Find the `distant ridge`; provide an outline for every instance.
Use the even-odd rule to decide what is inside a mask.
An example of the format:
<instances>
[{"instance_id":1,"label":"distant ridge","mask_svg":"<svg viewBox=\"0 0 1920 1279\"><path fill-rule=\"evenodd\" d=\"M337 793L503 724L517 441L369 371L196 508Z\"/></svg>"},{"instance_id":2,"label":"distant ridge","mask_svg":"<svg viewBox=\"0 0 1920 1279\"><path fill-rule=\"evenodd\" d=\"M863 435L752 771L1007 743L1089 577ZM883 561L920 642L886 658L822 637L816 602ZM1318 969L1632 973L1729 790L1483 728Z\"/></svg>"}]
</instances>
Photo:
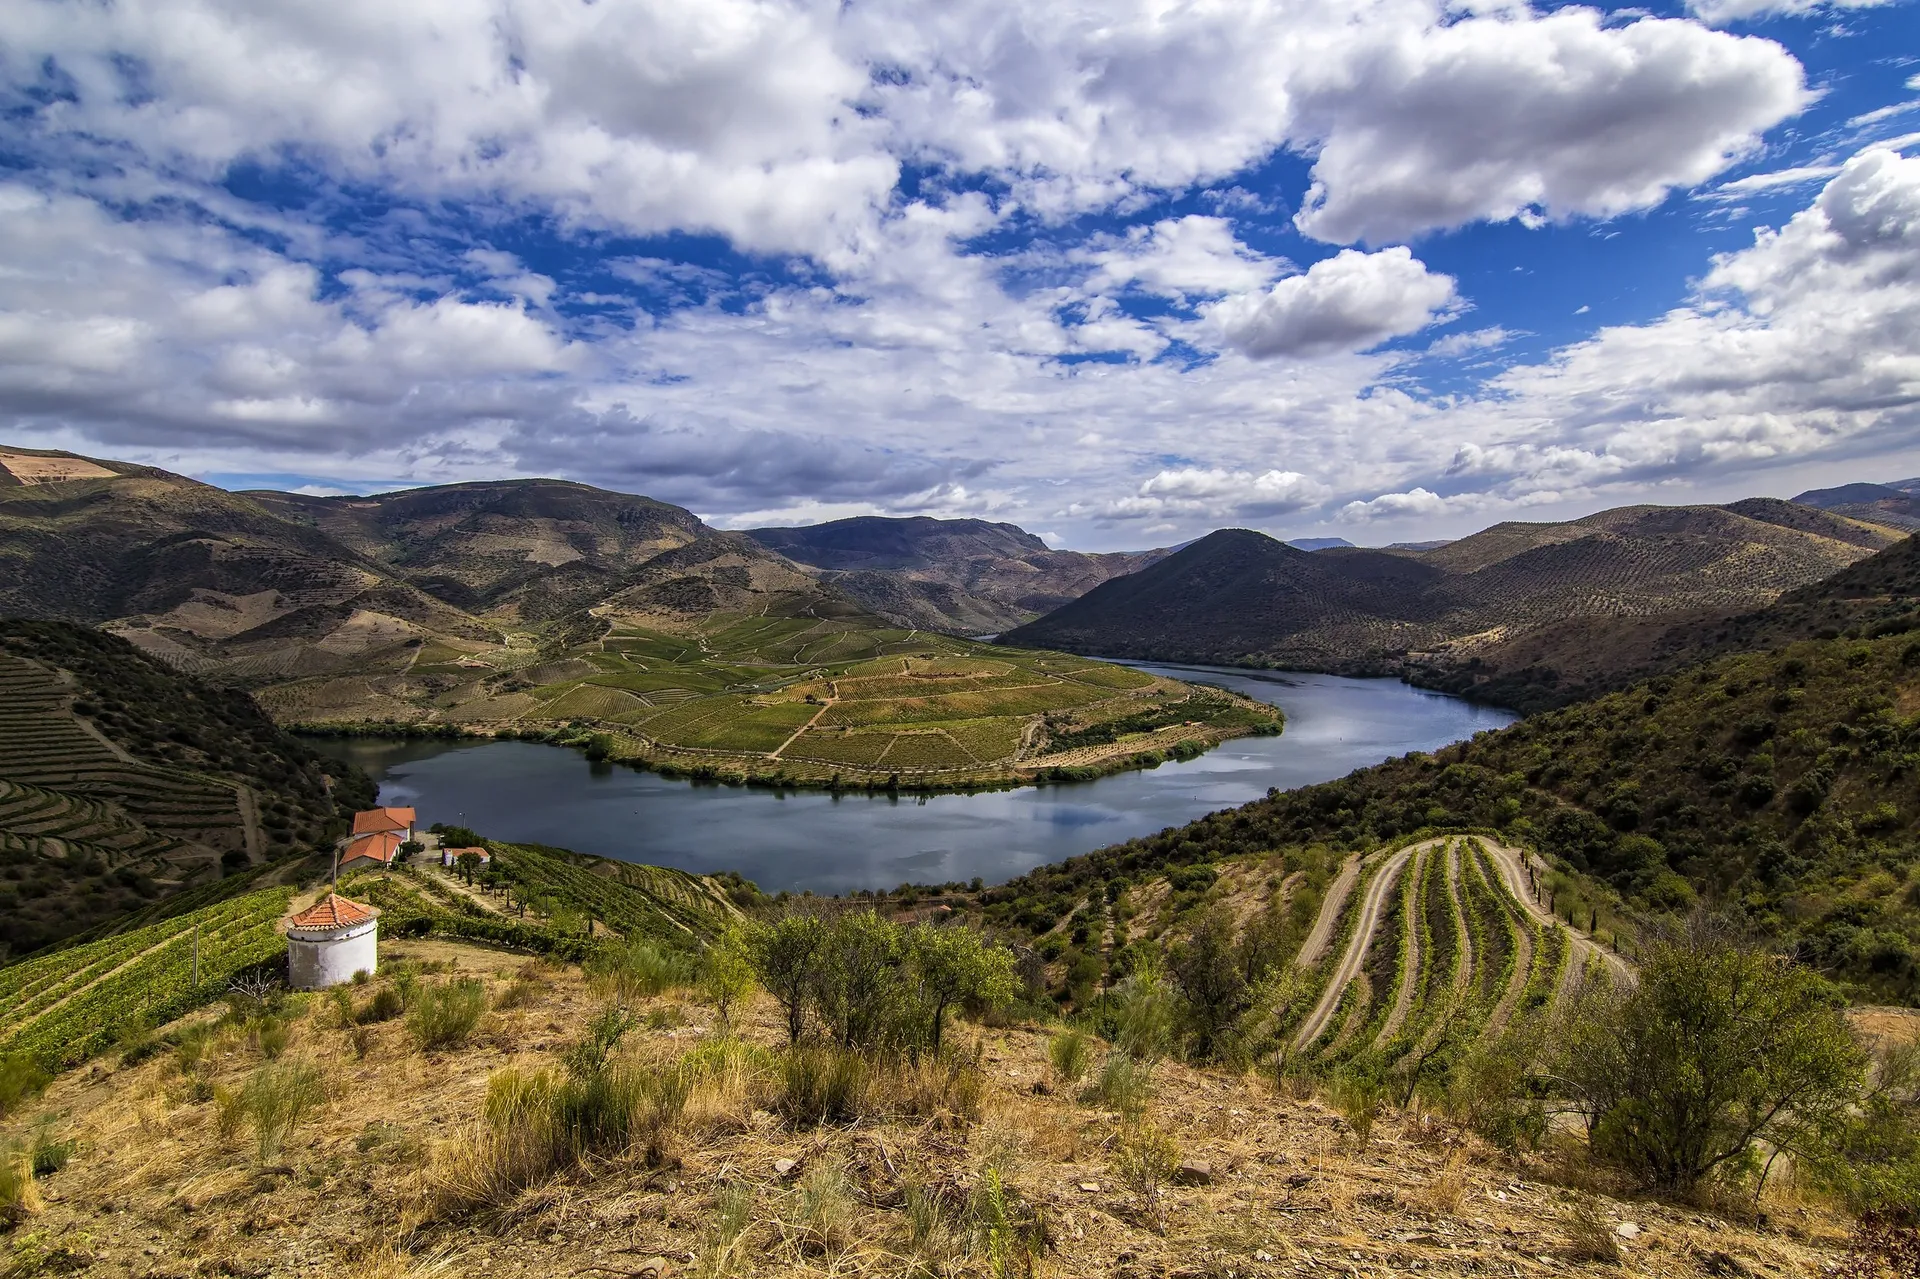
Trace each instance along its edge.
<instances>
[{"instance_id":1,"label":"distant ridge","mask_svg":"<svg viewBox=\"0 0 1920 1279\"><path fill-rule=\"evenodd\" d=\"M1002 643L1138 658L1222 662L1371 674L1429 668L1534 631L1582 618L1674 618L1707 611L1735 613L1769 604L1784 591L1809 585L1898 540L1897 530L1774 499L1753 499L1726 506L1618 508L1565 523L1504 523L1427 550L1334 548L1309 553L1249 530L1219 531L1140 572L1108 583L1045 617L1002 635Z\"/></svg>"},{"instance_id":2,"label":"distant ridge","mask_svg":"<svg viewBox=\"0 0 1920 1279\"><path fill-rule=\"evenodd\" d=\"M1832 488L1806 491L1792 499L1794 503L1827 511L1847 517L1889 525L1911 531L1920 529L1920 479L1907 479L1888 484L1854 483Z\"/></svg>"},{"instance_id":3,"label":"distant ridge","mask_svg":"<svg viewBox=\"0 0 1920 1279\"><path fill-rule=\"evenodd\" d=\"M974 519L856 517L806 526L751 529L745 534L769 549L814 571L827 582L878 615L902 625L965 634L1003 631L1057 608L1103 582L1141 569L1169 554L1163 550L1093 554L1051 549L1038 537L1014 525Z\"/></svg>"}]
</instances>

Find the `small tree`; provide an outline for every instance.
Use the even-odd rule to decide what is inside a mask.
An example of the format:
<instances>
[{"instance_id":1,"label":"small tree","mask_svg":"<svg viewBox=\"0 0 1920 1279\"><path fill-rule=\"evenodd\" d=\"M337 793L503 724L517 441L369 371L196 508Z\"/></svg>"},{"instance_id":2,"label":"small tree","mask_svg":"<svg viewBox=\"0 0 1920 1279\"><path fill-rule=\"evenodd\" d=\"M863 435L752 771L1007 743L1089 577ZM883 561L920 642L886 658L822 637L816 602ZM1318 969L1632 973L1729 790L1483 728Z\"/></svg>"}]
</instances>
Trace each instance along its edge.
<instances>
[{"instance_id":1,"label":"small tree","mask_svg":"<svg viewBox=\"0 0 1920 1279\"><path fill-rule=\"evenodd\" d=\"M1865 1061L1841 1014L1839 997L1819 976L1779 956L1754 951L1696 926L1689 936L1651 947L1633 989L1591 988L1584 993L1565 1032L1560 1073L1587 1115L1593 1152L1656 1190L1681 1194L1763 1142L1777 1149L1792 1149L1843 1114L1860 1095Z\"/></svg>"},{"instance_id":2,"label":"small tree","mask_svg":"<svg viewBox=\"0 0 1920 1279\"><path fill-rule=\"evenodd\" d=\"M1216 1057L1249 1004L1249 989L1234 943L1233 922L1222 907L1215 906L1199 918L1186 941L1175 947L1168 967L1184 999L1185 1019L1192 1037L1193 1057L1204 1061Z\"/></svg>"},{"instance_id":3,"label":"small tree","mask_svg":"<svg viewBox=\"0 0 1920 1279\"><path fill-rule=\"evenodd\" d=\"M823 1024L844 1047L873 1048L900 1034L905 1011L899 1007L903 995L900 969L904 951L902 929L869 909L840 915L825 926L814 983L817 1006Z\"/></svg>"},{"instance_id":4,"label":"small tree","mask_svg":"<svg viewBox=\"0 0 1920 1279\"><path fill-rule=\"evenodd\" d=\"M473 884L476 871L481 864L481 858L479 854L468 849L458 854L455 859L455 866L469 886Z\"/></svg>"},{"instance_id":5,"label":"small tree","mask_svg":"<svg viewBox=\"0 0 1920 1279\"><path fill-rule=\"evenodd\" d=\"M906 955L919 987L920 1001L930 1018L930 1044L937 1053L941 1045L946 1014L958 1002L975 1002L996 1007L1012 1002L1019 988L1010 951L983 943L979 934L965 927L937 928L923 924L909 931Z\"/></svg>"},{"instance_id":6,"label":"small tree","mask_svg":"<svg viewBox=\"0 0 1920 1279\"><path fill-rule=\"evenodd\" d=\"M813 993L826 927L819 918L808 915L790 915L771 923L760 925L747 934L747 952L756 978L781 1006L785 1014L790 1044L798 1043L804 1031L807 1005Z\"/></svg>"},{"instance_id":7,"label":"small tree","mask_svg":"<svg viewBox=\"0 0 1920 1279\"><path fill-rule=\"evenodd\" d=\"M731 1033L731 1010L751 995L754 983L754 973L747 937L738 924L728 927L705 951L701 964L701 986L716 1008L723 1034Z\"/></svg>"},{"instance_id":8,"label":"small tree","mask_svg":"<svg viewBox=\"0 0 1920 1279\"><path fill-rule=\"evenodd\" d=\"M411 861L414 857L424 850L425 845L420 841L411 839L402 843L397 850L397 860L404 864Z\"/></svg>"}]
</instances>

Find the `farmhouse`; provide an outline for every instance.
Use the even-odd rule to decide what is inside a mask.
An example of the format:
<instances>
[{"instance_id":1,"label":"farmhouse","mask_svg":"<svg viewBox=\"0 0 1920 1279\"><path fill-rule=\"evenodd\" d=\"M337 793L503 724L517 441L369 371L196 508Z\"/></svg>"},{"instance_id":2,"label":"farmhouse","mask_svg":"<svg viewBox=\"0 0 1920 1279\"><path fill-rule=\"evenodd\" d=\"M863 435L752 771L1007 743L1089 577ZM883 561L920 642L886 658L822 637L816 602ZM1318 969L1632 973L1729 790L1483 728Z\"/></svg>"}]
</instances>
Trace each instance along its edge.
<instances>
[{"instance_id":1,"label":"farmhouse","mask_svg":"<svg viewBox=\"0 0 1920 1279\"><path fill-rule=\"evenodd\" d=\"M340 856L339 868L343 870L360 865L390 866L396 859L403 841L400 835L394 832L374 832L355 836L347 843Z\"/></svg>"},{"instance_id":2,"label":"farmhouse","mask_svg":"<svg viewBox=\"0 0 1920 1279\"><path fill-rule=\"evenodd\" d=\"M290 917L285 924L289 955L289 985L296 989L317 989L350 981L358 970L373 974L377 968L377 908L328 893L312 906Z\"/></svg>"},{"instance_id":3,"label":"farmhouse","mask_svg":"<svg viewBox=\"0 0 1920 1279\"><path fill-rule=\"evenodd\" d=\"M485 847L443 847L441 851L442 866L449 868L456 866L459 856L469 853L476 855L481 865L490 863L490 854Z\"/></svg>"},{"instance_id":4,"label":"farmhouse","mask_svg":"<svg viewBox=\"0 0 1920 1279\"><path fill-rule=\"evenodd\" d=\"M356 837L364 835L389 833L397 835L399 841L406 842L413 838L413 827L417 819L415 809L408 807L382 807L356 813L353 821L352 834Z\"/></svg>"}]
</instances>

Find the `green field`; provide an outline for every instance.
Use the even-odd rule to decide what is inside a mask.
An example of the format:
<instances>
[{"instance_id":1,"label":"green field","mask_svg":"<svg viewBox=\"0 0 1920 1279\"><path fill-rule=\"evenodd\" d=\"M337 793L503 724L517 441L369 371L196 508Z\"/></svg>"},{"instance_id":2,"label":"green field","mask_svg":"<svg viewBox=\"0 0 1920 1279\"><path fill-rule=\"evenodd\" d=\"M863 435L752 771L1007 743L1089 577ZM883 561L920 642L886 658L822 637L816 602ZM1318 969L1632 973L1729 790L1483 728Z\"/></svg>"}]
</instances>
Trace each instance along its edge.
<instances>
[{"instance_id":1,"label":"green field","mask_svg":"<svg viewBox=\"0 0 1920 1279\"><path fill-rule=\"evenodd\" d=\"M523 665L494 654L484 666L437 661L423 672L439 686L412 725L443 723L471 731L540 735L581 743L597 734L602 757L740 779L761 778L803 784L967 786L1026 780L1054 766L1097 771L1154 762L1172 750L1200 750L1228 736L1278 729L1279 715L1261 704L1086 658L996 647L947 636L876 625L871 618L713 614L679 632L631 618L612 618L604 636L562 652L521 649ZM315 727L347 720L358 731L376 732L384 714L293 715Z\"/></svg>"}]
</instances>

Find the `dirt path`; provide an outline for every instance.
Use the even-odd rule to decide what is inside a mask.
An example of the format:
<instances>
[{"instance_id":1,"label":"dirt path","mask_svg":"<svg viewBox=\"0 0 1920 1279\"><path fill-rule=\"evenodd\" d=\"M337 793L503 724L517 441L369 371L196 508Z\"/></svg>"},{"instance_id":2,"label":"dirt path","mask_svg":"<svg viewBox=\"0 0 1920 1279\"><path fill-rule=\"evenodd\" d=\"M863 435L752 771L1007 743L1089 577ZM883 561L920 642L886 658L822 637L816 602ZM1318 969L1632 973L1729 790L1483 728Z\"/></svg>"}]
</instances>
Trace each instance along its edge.
<instances>
[{"instance_id":1,"label":"dirt path","mask_svg":"<svg viewBox=\"0 0 1920 1279\"><path fill-rule=\"evenodd\" d=\"M1565 929L1571 940L1571 949L1557 998L1571 988L1590 961L1597 958L1618 981L1631 980L1634 970L1626 960L1600 946L1585 934L1561 921L1533 898L1527 887L1523 851L1482 838L1477 841L1490 855L1511 895L1539 925Z\"/></svg>"},{"instance_id":2,"label":"dirt path","mask_svg":"<svg viewBox=\"0 0 1920 1279\"><path fill-rule=\"evenodd\" d=\"M814 726L833 704L836 698L829 696L809 720L794 732L778 747L766 756L769 760L777 760L787 748L805 732Z\"/></svg>"},{"instance_id":3,"label":"dirt path","mask_svg":"<svg viewBox=\"0 0 1920 1279\"><path fill-rule=\"evenodd\" d=\"M1406 939L1406 949L1403 962L1398 973L1394 1005L1373 1043L1376 1048L1388 1043L1404 1022L1411 1008L1420 967L1420 934L1410 910L1403 920L1402 926ZM1422 874L1427 854L1423 851L1413 862L1407 873L1413 883L1417 884ZM1417 908L1417 901L1408 904Z\"/></svg>"},{"instance_id":4,"label":"dirt path","mask_svg":"<svg viewBox=\"0 0 1920 1279\"><path fill-rule=\"evenodd\" d=\"M1296 965L1308 968L1317 963L1329 944L1336 923L1357 879L1362 859L1356 855L1347 860L1337 877L1328 888L1314 925L1296 957Z\"/></svg>"},{"instance_id":5,"label":"dirt path","mask_svg":"<svg viewBox=\"0 0 1920 1279\"><path fill-rule=\"evenodd\" d=\"M1487 1031L1491 1033L1499 1031L1511 1017L1515 1006L1523 994L1530 978L1533 959L1533 932L1524 919L1515 919L1513 923L1514 948L1513 965L1507 988L1488 1018ZM1496 898L1504 897L1497 884L1489 882L1487 887L1495 892ZM1474 874L1485 875L1476 862ZM1510 908L1502 901L1501 908L1505 913Z\"/></svg>"},{"instance_id":6,"label":"dirt path","mask_svg":"<svg viewBox=\"0 0 1920 1279\"><path fill-rule=\"evenodd\" d=\"M1432 846L1433 840L1392 853L1369 882L1362 900L1353 934L1318 1003L1295 1036L1294 1047L1299 1049L1313 1042L1321 1033L1337 1008L1346 987L1360 971L1387 898L1410 858L1417 852Z\"/></svg>"}]
</instances>

